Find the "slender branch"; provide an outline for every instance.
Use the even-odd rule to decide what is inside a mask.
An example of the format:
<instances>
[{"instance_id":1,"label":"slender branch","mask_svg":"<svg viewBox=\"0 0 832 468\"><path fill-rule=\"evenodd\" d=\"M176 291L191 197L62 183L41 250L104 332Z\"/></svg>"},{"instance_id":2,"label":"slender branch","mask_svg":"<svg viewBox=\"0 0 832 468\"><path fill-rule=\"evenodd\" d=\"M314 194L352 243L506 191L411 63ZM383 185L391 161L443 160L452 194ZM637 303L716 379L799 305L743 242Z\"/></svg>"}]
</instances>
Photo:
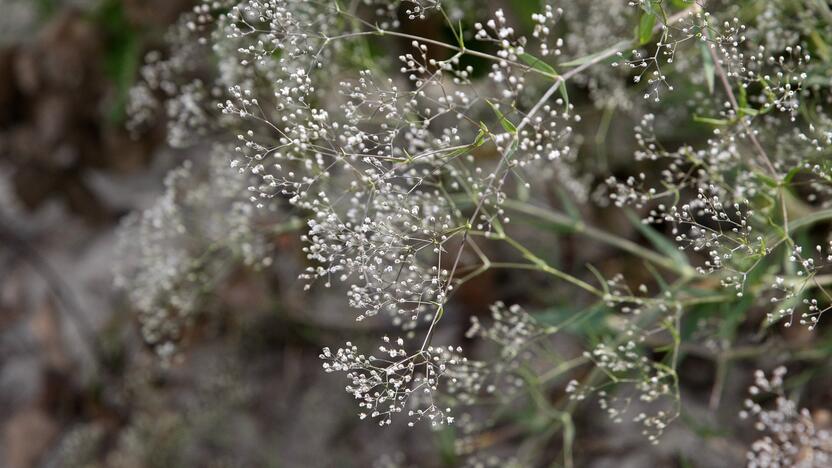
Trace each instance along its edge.
<instances>
[{"instance_id":1,"label":"slender branch","mask_svg":"<svg viewBox=\"0 0 832 468\"><path fill-rule=\"evenodd\" d=\"M692 276L696 273L690 266L680 265L670 259L627 239L613 235L607 232L571 218L561 213L514 200L506 200L503 204L506 208L538 218L568 229L576 233L584 234L599 241L641 257L659 266L682 276Z\"/></svg>"},{"instance_id":2,"label":"slender branch","mask_svg":"<svg viewBox=\"0 0 832 468\"><path fill-rule=\"evenodd\" d=\"M794 220L789 223L788 232L790 233L802 228L812 225L819 222L832 220L832 208L820 210L806 216Z\"/></svg>"},{"instance_id":3,"label":"slender branch","mask_svg":"<svg viewBox=\"0 0 832 468\"><path fill-rule=\"evenodd\" d=\"M716 51L716 46L712 45L707 48L714 64L714 69L727 95L731 105L739 118L738 120L743 127L753 146L765 164L766 167L773 177L776 175L776 171L767 153L758 140L753 130L742 116L741 108L733 91L733 89L721 64L722 59Z\"/></svg>"},{"instance_id":4,"label":"slender branch","mask_svg":"<svg viewBox=\"0 0 832 468\"><path fill-rule=\"evenodd\" d=\"M422 43L429 44L451 50L459 53L497 62L504 62L529 72L533 72L554 79L557 75L552 74L525 64L475 50L464 48L440 41L420 36L389 30L376 29L372 31L362 31L351 33L346 33L338 36L326 37L325 41L330 41L355 37L368 36L377 36L381 37L387 35L416 41Z\"/></svg>"}]
</instances>

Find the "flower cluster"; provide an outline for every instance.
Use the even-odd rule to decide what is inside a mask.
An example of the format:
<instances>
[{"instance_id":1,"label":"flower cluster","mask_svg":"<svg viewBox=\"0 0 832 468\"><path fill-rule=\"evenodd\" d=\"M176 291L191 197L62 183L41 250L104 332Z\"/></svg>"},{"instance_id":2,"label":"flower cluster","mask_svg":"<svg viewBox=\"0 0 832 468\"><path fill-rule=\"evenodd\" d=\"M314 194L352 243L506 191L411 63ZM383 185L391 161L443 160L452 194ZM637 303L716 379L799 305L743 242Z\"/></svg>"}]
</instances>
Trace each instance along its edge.
<instances>
[{"instance_id":1,"label":"flower cluster","mask_svg":"<svg viewBox=\"0 0 832 468\"><path fill-rule=\"evenodd\" d=\"M492 322L489 327L485 325L476 317L471 318L471 326L466 333L467 338L480 337L497 343L501 348L502 357L508 360L515 358L530 342L553 331L552 327L545 327L538 323L531 315L518 305L507 306L499 301L490 307Z\"/></svg>"},{"instance_id":2,"label":"flower cluster","mask_svg":"<svg viewBox=\"0 0 832 468\"><path fill-rule=\"evenodd\" d=\"M765 435L753 443L747 454L748 468L794 467L817 468L828 466L832 461L832 434L827 430L818 428L809 409L798 407L797 403L786 397L784 387L785 367L777 367L769 378L763 371L756 371L754 384L749 389L749 398L745 402L745 409L739 414L742 419L751 418L756 420L754 428ZM775 406L769 410L754 400L766 395L773 397Z\"/></svg>"},{"instance_id":3,"label":"flower cluster","mask_svg":"<svg viewBox=\"0 0 832 468\"><path fill-rule=\"evenodd\" d=\"M787 282L785 278L781 276L776 277L771 289L781 293L771 299L771 303L781 303L782 307L769 313L768 319L773 322L788 318L783 326L789 327L795 322L796 308L803 308L798 317L800 325L807 326L809 330L813 330L818 324L823 314L832 308L832 297L827 290L828 284L828 276L820 274L832 268L832 240L825 247L819 244L815 248L811 255L798 245L794 246L788 258L796 271L796 278L791 279ZM817 294L808 294L809 290L817 290Z\"/></svg>"},{"instance_id":4,"label":"flower cluster","mask_svg":"<svg viewBox=\"0 0 832 468\"><path fill-rule=\"evenodd\" d=\"M124 220L117 248L120 258L114 276L116 286L125 291L138 312L143 338L161 357L170 358L175 351L175 345L201 305L203 296L236 264L244 264L257 268L269 266L272 260L268 239L269 229L276 233L281 224L274 225L274 217L268 213L256 210L245 197L245 190L251 179L231 169L222 151L213 151L206 167L199 167L188 161L169 173L165 181L165 193L147 209Z\"/></svg>"},{"instance_id":5,"label":"flower cluster","mask_svg":"<svg viewBox=\"0 0 832 468\"><path fill-rule=\"evenodd\" d=\"M594 387L580 384L576 381L570 381L566 389L571 399L580 401L588 397L590 393L595 393L600 407L614 423L622 423L636 402L647 405L652 404L656 407L655 411L649 414L643 411L630 415L631 420L643 426L642 432L651 443L658 443L659 439L671 422L679 416L676 374L672 367L651 360L643 354L635 340L628 340L615 346L604 343L597 346L594 350L585 352L584 357L594 362L598 369L609 376L613 382L625 387L613 393L604 390L602 386Z\"/></svg>"},{"instance_id":6,"label":"flower cluster","mask_svg":"<svg viewBox=\"0 0 832 468\"><path fill-rule=\"evenodd\" d=\"M768 314L771 321L795 315L795 300L806 304L799 320L814 329L830 306L824 287L832 247L817 246L811 255L794 232L824 218L798 215L832 203L832 181L826 154L832 141L832 119L825 114L829 87L812 81L815 63L802 31L764 33L777 9L769 6L756 25L739 19L733 8L660 0L575 2L586 10L545 5L531 16L526 37L507 10L471 16L461 2L429 0L410 1L314 2L298 0L227 0L202 2L171 32L168 56L152 52L133 96L134 129L166 112L171 144L186 145L211 135L229 161L199 185L190 165L172 173L162 201L127 224L139 237L126 243L141 261L119 277L140 313L148 342L163 346L174 341L199 302L198 290L221 276L213 255L231 250L250 264L269 266L269 246L255 228L267 215L288 210L306 219L300 235L307 264L299 276L306 286L344 289L346 306L356 321L389 323L402 332L399 338L383 337L375 353L363 352L356 341L320 354L326 372L343 374L361 415L387 427L399 414L437 426L463 421L466 436L479 426L453 407L526 397L565 425L567 405L550 403L551 384L569 381L576 367L592 367L582 382L573 379L565 388L574 403L594 394L613 422L631 418L653 443L681 412L678 370L682 338L681 318L700 304L750 301L772 281L782 308ZM560 327L548 326L518 305L493 304L490 321L474 318L466 336L499 344L499 355L481 362L436 335L446 315L456 313L455 294L477 276L497 267L532 273L573 286L575 313ZM639 259L613 272L607 267L567 272L516 238L513 211L581 235ZM595 146L619 123L615 113L622 109L635 146L623 165L598 174L586 168L583 108L602 113ZM586 202L591 192L612 210L636 210L636 226L655 250L587 224L573 201ZM547 337L597 313L603 316L586 345L569 361L550 349ZM449 40L413 32L435 20ZM576 87L586 92L589 107L569 97ZM566 214L547 210L557 196ZM818 300L801 297L809 289L821 292ZM624 273L646 265L637 279ZM788 266L776 261L788 249ZM397 50L380 58L378 50Z\"/></svg>"},{"instance_id":7,"label":"flower cluster","mask_svg":"<svg viewBox=\"0 0 832 468\"><path fill-rule=\"evenodd\" d=\"M325 372L345 372L349 383L345 389L356 398L362 411L358 416L362 419L369 417L376 420L382 426L391 424L394 414L405 412L410 420L410 425L419 420L428 420L434 426L454 423L450 408L443 407L435 396L447 373L453 373L454 367L467 365L467 358L460 356L461 348L428 346L412 354L405 350L405 341L401 338L392 341L385 335L382 346L377 347L382 357L361 354L357 346L349 342L334 352L327 348L321 353Z\"/></svg>"}]
</instances>

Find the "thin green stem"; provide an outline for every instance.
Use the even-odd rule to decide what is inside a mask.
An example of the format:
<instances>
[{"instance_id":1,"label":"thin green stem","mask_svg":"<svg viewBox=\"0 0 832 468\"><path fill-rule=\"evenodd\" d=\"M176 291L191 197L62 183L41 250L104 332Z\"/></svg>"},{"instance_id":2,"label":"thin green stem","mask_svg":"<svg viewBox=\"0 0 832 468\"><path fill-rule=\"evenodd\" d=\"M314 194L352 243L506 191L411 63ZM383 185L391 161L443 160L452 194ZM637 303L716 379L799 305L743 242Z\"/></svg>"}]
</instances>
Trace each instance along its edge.
<instances>
[{"instance_id":1,"label":"thin green stem","mask_svg":"<svg viewBox=\"0 0 832 468\"><path fill-rule=\"evenodd\" d=\"M407 39L448 49L463 54L477 57L496 62L504 62L521 69L525 71L536 73L551 79L557 79L558 76L530 66L522 63L502 58L497 56L474 50L457 46L452 44L420 36L389 30L376 29L371 31L362 31L342 34L337 36L325 37L325 41L329 42L336 40L365 36L383 36L387 35Z\"/></svg>"},{"instance_id":2,"label":"thin green stem","mask_svg":"<svg viewBox=\"0 0 832 468\"><path fill-rule=\"evenodd\" d=\"M667 270L678 274L684 277L694 276L695 272L690 266L678 264L670 259L627 239L619 237L589 225L581 221L573 219L564 214L554 211L514 200L507 200L502 204L507 208L546 221L576 233L584 234L594 239L638 256L655 264Z\"/></svg>"},{"instance_id":3,"label":"thin green stem","mask_svg":"<svg viewBox=\"0 0 832 468\"><path fill-rule=\"evenodd\" d=\"M530 269L537 269L577 286L592 294L601 298L606 298L604 292L580 279L553 267L536 255L523 245L507 235L503 235L496 238L503 240L512 247L523 255L523 257L533 263L527 266Z\"/></svg>"},{"instance_id":4,"label":"thin green stem","mask_svg":"<svg viewBox=\"0 0 832 468\"><path fill-rule=\"evenodd\" d=\"M809 226L818 222L832 220L832 208L828 209L820 210L811 214L791 221L788 226L788 232L793 232L804 227Z\"/></svg>"}]
</instances>

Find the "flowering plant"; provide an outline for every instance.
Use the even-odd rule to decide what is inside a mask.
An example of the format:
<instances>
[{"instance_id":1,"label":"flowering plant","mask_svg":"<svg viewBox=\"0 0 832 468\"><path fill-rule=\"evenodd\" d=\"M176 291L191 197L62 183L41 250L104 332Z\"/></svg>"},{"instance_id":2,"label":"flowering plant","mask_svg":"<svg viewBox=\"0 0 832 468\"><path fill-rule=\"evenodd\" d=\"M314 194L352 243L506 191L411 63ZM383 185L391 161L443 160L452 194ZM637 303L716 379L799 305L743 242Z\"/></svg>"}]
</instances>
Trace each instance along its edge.
<instances>
[{"instance_id":1,"label":"flowering plant","mask_svg":"<svg viewBox=\"0 0 832 468\"><path fill-rule=\"evenodd\" d=\"M324 371L344 374L360 416L384 426L398 423L458 426L465 437L457 450L477 459L477 435L507 420L498 409L529 402L548 422L546 431L527 427L528 446L515 456L518 464L532 465L554 433L562 434L559 457L567 467L573 463L573 411L583 400L594 400L615 422L634 421L654 444L683 412L679 364L693 352L715 357L718 367L710 404L719 406L725 367L741 343L740 324L757 328L756 342L779 347L782 327L822 328L832 301L829 291L832 244L827 232L812 232L832 218L830 86L829 8L812 2L716 2L669 0L550 2L523 20L503 10L481 12L464 0L339 1L263 0L205 0L171 30L167 54L151 53L131 100L132 129L166 115L171 145L190 145L210 137L215 144L208 180L195 179L189 165L171 174L165 198L125 227L126 244L140 252L126 256L118 282L131 290L148 343L169 358L198 305L200 288L219 279L227 255L265 269L280 261L269 247L270 234L298 226L308 266L299 274L307 288L342 288L344 311L352 310L356 320L389 323L398 330L367 349L354 340L321 351ZM506 304L507 296L494 301L488 319L474 316L464 339L444 336L440 329L460 323L457 296L496 270L523 276L527 305ZM582 267L563 266L548 247L566 234L582 246L611 249L630 263L617 269L585 255ZM584 352L568 357L556 349L559 341L578 336ZM790 14L803 3L811 3L824 14L794 21ZM599 228L590 218L590 209L603 210L618 221ZM468 353L467 346L489 341L497 353ZM609 154L630 143L635 149L627 154ZM546 314L552 303L572 306ZM553 294L537 294L542 281ZM629 121L634 131L616 136Z\"/></svg>"}]
</instances>

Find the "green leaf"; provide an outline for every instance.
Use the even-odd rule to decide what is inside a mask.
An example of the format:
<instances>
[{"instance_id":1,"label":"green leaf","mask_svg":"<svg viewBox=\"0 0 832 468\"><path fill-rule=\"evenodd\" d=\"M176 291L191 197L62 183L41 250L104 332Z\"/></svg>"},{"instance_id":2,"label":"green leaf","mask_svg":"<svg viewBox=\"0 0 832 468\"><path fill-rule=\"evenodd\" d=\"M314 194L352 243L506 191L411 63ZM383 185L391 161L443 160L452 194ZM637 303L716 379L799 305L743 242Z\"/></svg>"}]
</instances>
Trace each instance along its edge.
<instances>
[{"instance_id":1,"label":"green leaf","mask_svg":"<svg viewBox=\"0 0 832 468\"><path fill-rule=\"evenodd\" d=\"M651 13L646 13L641 16L638 28L638 32L637 39L641 45L647 44L652 39L653 35L653 30L656 23L656 18L655 14Z\"/></svg>"},{"instance_id":2,"label":"green leaf","mask_svg":"<svg viewBox=\"0 0 832 468\"><path fill-rule=\"evenodd\" d=\"M461 20L458 21L459 31L456 30L455 24L447 14L444 8L439 8L439 10L446 21L447 24L457 42L457 45L464 51L465 47L463 36L463 30Z\"/></svg>"},{"instance_id":3,"label":"green leaf","mask_svg":"<svg viewBox=\"0 0 832 468\"><path fill-rule=\"evenodd\" d=\"M523 53L518 56L522 61L534 69L555 79L559 76L555 69L551 67L548 63L530 54L526 53Z\"/></svg>"},{"instance_id":4,"label":"green leaf","mask_svg":"<svg viewBox=\"0 0 832 468\"><path fill-rule=\"evenodd\" d=\"M544 61L528 53L519 54L520 59L529 66L545 75L557 80L561 78L554 68ZM564 101L565 106L568 111L569 104L569 97L565 81L561 80L561 83L559 89L560 94Z\"/></svg>"},{"instance_id":5,"label":"green leaf","mask_svg":"<svg viewBox=\"0 0 832 468\"><path fill-rule=\"evenodd\" d=\"M444 307L440 306L437 311L437 316L436 314L435 322L439 322L442 318L444 314Z\"/></svg>"},{"instance_id":6,"label":"green leaf","mask_svg":"<svg viewBox=\"0 0 832 468\"><path fill-rule=\"evenodd\" d=\"M499 119L501 124L506 131L512 135L516 134L517 130L515 125L504 115L496 105L489 100L486 101L495 113Z\"/></svg>"},{"instance_id":7,"label":"green leaf","mask_svg":"<svg viewBox=\"0 0 832 468\"><path fill-rule=\"evenodd\" d=\"M516 152L519 147L519 140L518 138L514 138L508 150L505 154L505 159L510 160Z\"/></svg>"},{"instance_id":8,"label":"green leaf","mask_svg":"<svg viewBox=\"0 0 832 468\"><path fill-rule=\"evenodd\" d=\"M759 114L759 111L750 106L748 102L746 86L742 85L739 86L738 101L739 107L738 112L742 115L755 116Z\"/></svg>"},{"instance_id":9,"label":"green leaf","mask_svg":"<svg viewBox=\"0 0 832 468\"><path fill-rule=\"evenodd\" d=\"M569 99L568 92L566 87L566 83L562 80L561 83L559 87L560 94L564 101L564 105L566 110L570 109L569 108Z\"/></svg>"},{"instance_id":10,"label":"green leaf","mask_svg":"<svg viewBox=\"0 0 832 468\"><path fill-rule=\"evenodd\" d=\"M738 103L741 108L744 107L748 107L747 91L745 87L741 84L739 87L738 99Z\"/></svg>"},{"instance_id":11,"label":"green leaf","mask_svg":"<svg viewBox=\"0 0 832 468\"><path fill-rule=\"evenodd\" d=\"M580 211L573 201L571 199L568 193L562 187L558 186L556 190L557 195L563 205L563 207L566 212L573 221L579 221L582 219Z\"/></svg>"},{"instance_id":12,"label":"green leaf","mask_svg":"<svg viewBox=\"0 0 832 468\"><path fill-rule=\"evenodd\" d=\"M611 331L608 326L606 320L606 310L603 304L597 304L588 308L581 308L573 304L566 303L561 305L552 307L535 313L534 318L543 325L552 326L567 332L600 340L604 336L608 335Z\"/></svg>"},{"instance_id":13,"label":"green leaf","mask_svg":"<svg viewBox=\"0 0 832 468\"><path fill-rule=\"evenodd\" d=\"M765 174L757 172L754 172L754 175L761 181L765 184L773 188L777 188L779 186L779 182L775 179Z\"/></svg>"},{"instance_id":14,"label":"green leaf","mask_svg":"<svg viewBox=\"0 0 832 468\"><path fill-rule=\"evenodd\" d=\"M99 4L92 17L103 29L106 39L106 47L104 53L104 70L107 76L115 86L115 95L108 113L109 118L113 123L120 124L127 116L127 105L129 94L141 62L141 46L138 33L129 23L123 5L118 0L106 0Z\"/></svg>"},{"instance_id":15,"label":"green leaf","mask_svg":"<svg viewBox=\"0 0 832 468\"><path fill-rule=\"evenodd\" d=\"M698 123L703 123L718 126L726 126L731 124L731 121L724 119L720 119L705 117L694 115L693 120Z\"/></svg>"},{"instance_id":16,"label":"green leaf","mask_svg":"<svg viewBox=\"0 0 832 468\"><path fill-rule=\"evenodd\" d=\"M708 42L700 42L699 47L701 52L703 63L703 69L709 93L713 95L715 80L715 67L712 56L710 52Z\"/></svg>"},{"instance_id":17,"label":"green leaf","mask_svg":"<svg viewBox=\"0 0 832 468\"><path fill-rule=\"evenodd\" d=\"M824 62L829 62L832 58L832 50L830 50L830 46L826 43L820 34L816 31L812 31L809 36L815 49L815 54L819 56Z\"/></svg>"},{"instance_id":18,"label":"green leaf","mask_svg":"<svg viewBox=\"0 0 832 468\"><path fill-rule=\"evenodd\" d=\"M654 4L661 6L662 0L649 0L644 2L640 2L640 6L643 11L648 14L656 15L658 12L656 9Z\"/></svg>"},{"instance_id":19,"label":"green leaf","mask_svg":"<svg viewBox=\"0 0 832 468\"><path fill-rule=\"evenodd\" d=\"M457 456L455 446L455 441L457 437L455 427L451 425L444 425L442 429L434 432L434 436L436 440L436 447L438 447L439 456L442 461L442 466L457 466L458 464Z\"/></svg>"},{"instance_id":20,"label":"green leaf","mask_svg":"<svg viewBox=\"0 0 832 468\"><path fill-rule=\"evenodd\" d=\"M662 292L667 292L670 288L670 286L657 270L648 262L645 262L645 266L660 288Z\"/></svg>"},{"instance_id":21,"label":"green leaf","mask_svg":"<svg viewBox=\"0 0 832 468\"><path fill-rule=\"evenodd\" d=\"M787 184L791 183L795 176L800 172L802 168L798 166L791 169L786 175L783 180L784 183Z\"/></svg>"},{"instance_id":22,"label":"green leaf","mask_svg":"<svg viewBox=\"0 0 832 468\"><path fill-rule=\"evenodd\" d=\"M674 243L650 226L644 223L631 211L627 211L626 214L629 220L644 237L648 239L659 252L667 256L680 265L690 266L688 259L678 248Z\"/></svg>"},{"instance_id":23,"label":"green leaf","mask_svg":"<svg viewBox=\"0 0 832 468\"><path fill-rule=\"evenodd\" d=\"M470 153L473 150L483 145L488 139L489 132L484 123L480 122L480 128L475 139L471 144L448 153L445 157L448 159L452 159L462 155ZM412 156L405 151L408 161L412 161Z\"/></svg>"},{"instance_id":24,"label":"green leaf","mask_svg":"<svg viewBox=\"0 0 832 468\"><path fill-rule=\"evenodd\" d=\"M489 130L485 123L480 122L480 128L478 132L477 136L473 144L474 147L478 147L483 145L488 138Z\"/></svg>"}]
</instances>

